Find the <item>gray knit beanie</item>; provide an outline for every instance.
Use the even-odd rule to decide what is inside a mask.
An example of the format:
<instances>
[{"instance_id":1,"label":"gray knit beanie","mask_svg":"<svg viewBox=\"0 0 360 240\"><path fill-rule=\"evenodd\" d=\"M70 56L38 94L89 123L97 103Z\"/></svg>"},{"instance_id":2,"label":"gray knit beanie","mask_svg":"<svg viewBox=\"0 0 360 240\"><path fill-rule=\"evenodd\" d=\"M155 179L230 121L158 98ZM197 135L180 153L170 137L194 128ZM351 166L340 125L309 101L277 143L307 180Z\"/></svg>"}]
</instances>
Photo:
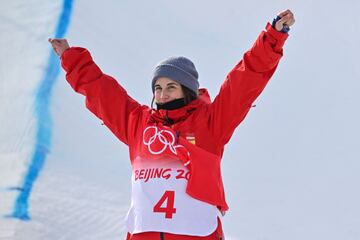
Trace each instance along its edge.
<instances>
[{"instance_id":1,"label":"gray knit beanie","mask_svg":"<svg viewBox=\"0 0 360 240\"><path fill-rule=\"evenodd\" d=\"M198 77L198 73L192 61L184 57L180 56L181 57L171 57L164 60L157 65L154 71L152 82L152 91L154 92L155 88L155 84L156 80L160 77L167 77L177 82L193 91L197 96L199 87Z\"/></svg>"}]
</instances>

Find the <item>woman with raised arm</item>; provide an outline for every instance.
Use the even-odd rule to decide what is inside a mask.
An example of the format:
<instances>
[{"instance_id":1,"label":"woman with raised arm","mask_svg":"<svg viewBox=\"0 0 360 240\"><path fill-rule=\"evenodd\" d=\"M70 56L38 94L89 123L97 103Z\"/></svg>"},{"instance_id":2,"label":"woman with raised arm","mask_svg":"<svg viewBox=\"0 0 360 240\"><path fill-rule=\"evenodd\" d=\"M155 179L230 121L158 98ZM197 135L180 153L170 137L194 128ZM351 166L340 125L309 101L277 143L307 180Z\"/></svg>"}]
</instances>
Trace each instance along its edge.
<instances>
[{"instance_id":1,"label":"woman with raised arm","mask_svg":"<svg viewBox=\"0 0 360 240\"><path fill-rule=\"evenodd\" d=\"M127 94L125 90L116 80L102 72L92 59L90 54L86 49L78 47L70 47L66 39L49 39L55 51L61 58L61 62L66 74L66 79L75 91L86 96L86 107L105 123L120 141L128 145L132 172L132 184L131 205L127 215L126 223L128 240L146 239L175 240L224 239L221 223L221 215L228 211L221 175L220 164L225 144L229 141L235 129L245 117L256 99L264 88L276 69L283 54L283 45L288 36L289 27L295 23L293 14L289 9L278 15L271 24L267 23L266 30L262 31L251 49L244 54L243 58L228 74L217 96L212 103L206 89L199 88L198 73L193 62L184 57L172 57L164 60L156 66L151 82L151 88L156 108L141 105Z\"/></svg>"}]
</instances>

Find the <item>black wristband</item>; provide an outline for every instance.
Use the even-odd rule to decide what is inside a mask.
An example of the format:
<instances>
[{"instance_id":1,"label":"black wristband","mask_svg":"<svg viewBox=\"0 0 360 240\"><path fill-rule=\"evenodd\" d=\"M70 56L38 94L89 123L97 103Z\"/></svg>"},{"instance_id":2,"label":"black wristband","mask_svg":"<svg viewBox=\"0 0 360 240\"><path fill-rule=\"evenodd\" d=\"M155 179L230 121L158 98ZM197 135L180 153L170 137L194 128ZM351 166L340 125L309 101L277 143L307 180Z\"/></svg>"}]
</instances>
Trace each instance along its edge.
<instances>
[{"instance_id":1,"label":"black wristband","mask_svg":"<svg viewBox=\"0 0 360 240\"><path fill-rule=\"evenodd\" d=\"M290 27L286 25L285 24L281 30L279 31L283 33L288 33L290 31ZM281 18L282 17L278 16L277 17L273 19L272 26L275 30L276 29L275 26L275 25Z\"/></svg>"}]
</instances>

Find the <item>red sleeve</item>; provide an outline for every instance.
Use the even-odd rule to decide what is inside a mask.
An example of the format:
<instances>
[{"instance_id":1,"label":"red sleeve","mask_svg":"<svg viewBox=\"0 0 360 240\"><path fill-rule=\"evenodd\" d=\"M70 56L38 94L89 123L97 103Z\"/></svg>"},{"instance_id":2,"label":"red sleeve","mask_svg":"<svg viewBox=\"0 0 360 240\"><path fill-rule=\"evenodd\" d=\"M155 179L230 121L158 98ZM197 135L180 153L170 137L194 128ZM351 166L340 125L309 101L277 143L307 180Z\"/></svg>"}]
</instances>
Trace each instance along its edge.
<instances>
[{"instance_id":1,"label":"red sleeve","mask_svg":"<svg viewBox=\"0 0 360 240\"><path fill-rule=\"evenodd\" d=\"M225 81L222 85L219 93L214 100L211 106L210 128L216 139L219 139L222 144L226 144L229 140L235 129L245 117L250 109L253 103L263 90L276 69L283 52L282 48L288 35L277 31L268 23L266 27L266 31L261 32L252 48L245 53L242 60L229 72Z\"/></svg>"},{"instance_id":2,"label":"red sleeve","mask_svg":"<svg viewBox=\"0 0 360 240\"><path fill-rule=\"evenodd\" d=\"M86 107L105 123L104 124L125 144L128 144L129 133L128 124L129 115L134 109L140 106L136 101L129 97L127 93L118 83L115 79L103 73L100 69L94 62L90 54L86 49L78 47L73 47L66 50L61 56L62 66L66 72L66 79L74 90L86 97Z\"/></svg>"}]
</instances>

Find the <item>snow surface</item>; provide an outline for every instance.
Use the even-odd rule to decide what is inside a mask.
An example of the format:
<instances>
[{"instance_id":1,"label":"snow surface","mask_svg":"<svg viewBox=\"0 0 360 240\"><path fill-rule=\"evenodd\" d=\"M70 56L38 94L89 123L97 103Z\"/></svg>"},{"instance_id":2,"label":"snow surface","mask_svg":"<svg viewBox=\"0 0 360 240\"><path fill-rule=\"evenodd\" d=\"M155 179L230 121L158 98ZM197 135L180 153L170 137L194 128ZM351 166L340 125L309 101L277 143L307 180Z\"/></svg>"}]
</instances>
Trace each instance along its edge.
<instances>
[{"instance_id":1,"label":"snow surface","mask_svg":"<svg viewBox=\"0 0 360 240\"><path fill-rule=\"evenodd\" d=\"M295 14L296 21L285 47L283 60L273 78L227 146L223 160L223 175L230 210L222 221L227 239L269 240L302 239L352 240L360 239L360 162L359 139L360 131L359 92L360 88L359 57L360 2L355 0L331 1L237 1L233 0L215 1L167 1L163 0L145 1L79 1L74 1L70 24L66 35L71 45L87 47L102 70L115 78L128 90L129 94L143 104L151 102L150 75L156 63L170 55L184 55L193 60L198 68L201 87L207 87L214 98L226 74L241 58L244 51L250 47L260 31L281 10L291 8ZM74 93L65 81L63 71L58 78L51 95L50 108L53 121L50 151L31 192L29 202L29 222L7 217L13 213L18 191L8 189L21 187L33 154L36 135L35 93L47 67L50 48L46 38L54 36L63 5L63 1L25 0L3 1L0 6L0 167L0 239L123 239L125 235L123 220L130 201L130 169L126 146L119 142L84 106L84 98Z\"/></svg>"}]
</instances>

